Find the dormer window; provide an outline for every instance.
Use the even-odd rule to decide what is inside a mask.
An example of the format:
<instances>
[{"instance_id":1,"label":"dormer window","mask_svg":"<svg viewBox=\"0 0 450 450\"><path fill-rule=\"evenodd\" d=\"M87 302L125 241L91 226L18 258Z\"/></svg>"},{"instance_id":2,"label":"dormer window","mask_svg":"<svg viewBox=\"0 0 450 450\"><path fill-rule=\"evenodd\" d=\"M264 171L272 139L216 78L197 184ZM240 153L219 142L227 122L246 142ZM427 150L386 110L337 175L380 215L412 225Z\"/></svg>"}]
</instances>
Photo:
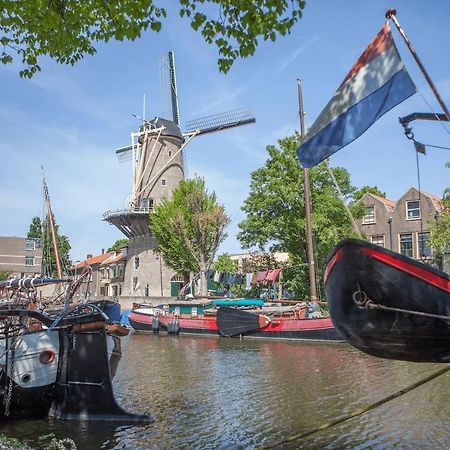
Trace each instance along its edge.
<instances>
[{"instance_id":1,"label":"dormer window","mask_svg":"<svg viewBox=\"0 0 450 450\"><path fill-rule=\"evenodd\" d=\"M371 224L375 223L375 207L373 206L366 206L365 209L365 213L362 219L362 224Z\"/></svg>"},{"instance_id":2,"label":"dormer window","mask_svg":"<svg viewBox=\"0 0 450 450\"><path fill-rule=\"evenodd\" d=\"M414 200L412 201L407 201L406 204L406 219L409 220L413 220L420 219L421 215L420 210L420 201L418 200Z\"/></svg>"}]
</instances>

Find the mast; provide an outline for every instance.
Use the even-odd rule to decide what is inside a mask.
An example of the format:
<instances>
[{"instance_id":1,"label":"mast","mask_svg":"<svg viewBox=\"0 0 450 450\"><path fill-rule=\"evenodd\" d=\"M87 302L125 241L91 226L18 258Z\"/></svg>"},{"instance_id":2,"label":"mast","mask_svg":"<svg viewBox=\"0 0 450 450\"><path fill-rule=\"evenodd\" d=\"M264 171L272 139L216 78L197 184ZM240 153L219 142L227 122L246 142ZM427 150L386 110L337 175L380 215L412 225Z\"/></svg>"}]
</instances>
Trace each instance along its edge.
<instances>
[{"instance_id":1,"label":"mast","mask_svg":"<svg viewBox=\"0 0 450 450\"><path fill-rule=\"evenodd\" d=\"M411 53L423 74L425 78L433 92L438 102L442 108L446 116L448 121L450 121L450 112L441 97L436 87L431 79L422 63L405 33L400 24L396 16L396 9L389 9L385 15L386 18L392 20L406 44Z\"/></svg>"},{"instance_id":2,"label":"mast","mask_svg":"<svg viewBox=\"0 0 450 450\"><path fill-rule=\"evenodd\" d=\"M309 277L311 301L313 302L317 302L317 293L316 278L315 265L314 252L312 228L311 196L310 191L309 169L303 167L304 189L305 212L306 220L307 246ZM302 141L305 135L304 116L302 95L301 80L297 79L298 90L299 112L301 137Z\"/></svg>"},{"instance_id":3,"label":"mast","mask_svg":"<svg viewBox=\"0 0 450 450\"><path fill-rule=\"evenodd\" d=\"M57 269L57 274L58 278L62 278L61 266L60 261L56 238L55 227L53 218L53 214L51 209L50 200L48 189L46 182L45 177L43 177L43 182L44 196L47 207L47 214L50 228L51 232L52 241L54 250Z\"/></svg>"}]
</instances>

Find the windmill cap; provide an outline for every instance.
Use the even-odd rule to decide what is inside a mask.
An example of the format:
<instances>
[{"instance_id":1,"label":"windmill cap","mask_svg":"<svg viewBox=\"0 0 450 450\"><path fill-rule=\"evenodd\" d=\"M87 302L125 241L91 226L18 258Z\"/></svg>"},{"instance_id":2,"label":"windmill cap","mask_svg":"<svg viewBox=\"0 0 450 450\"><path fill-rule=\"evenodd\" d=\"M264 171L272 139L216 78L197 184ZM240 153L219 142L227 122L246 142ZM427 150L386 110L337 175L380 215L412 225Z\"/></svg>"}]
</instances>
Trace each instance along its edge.
<instances>
[{"instance_id":1,"label":"windmill cap","mask_svg":"<svg viewBox=\"0 0 450 450\"><path fill-rule=\"evenodd\" d=\"M182 140L184 140L183 134L177 124L172 121L165 119L160 118L156 117L146 123L150 125L151 129L155 128L159 128L163 126L165 127L161 134L163 136L167 136L176 137ZM141 127L139 131L143 131L143 127Z\"/></svg>"}]
</instances>

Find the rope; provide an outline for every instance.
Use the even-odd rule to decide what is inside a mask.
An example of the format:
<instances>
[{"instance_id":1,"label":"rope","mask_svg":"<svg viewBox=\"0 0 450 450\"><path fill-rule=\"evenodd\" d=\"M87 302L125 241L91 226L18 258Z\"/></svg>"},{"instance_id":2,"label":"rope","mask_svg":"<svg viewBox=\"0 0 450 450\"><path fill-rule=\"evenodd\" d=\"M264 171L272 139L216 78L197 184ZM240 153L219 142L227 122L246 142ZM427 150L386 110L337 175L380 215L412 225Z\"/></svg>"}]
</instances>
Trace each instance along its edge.
<instances>
[{"instance_id":1,"label":"rope","mask_svg":"<svg viewBox=\"0 0 450 450\"><path fill-rule=\"evenodd\" d=\"M338 192L340 196L346 210L353 224L354 228L358 234L358 235L362 240L362 235L359 229L355 219L348 206L345 202L344 199L345 198L330 167L329 164L328 160L329 159L325 160L325 164L329 173Z\"/></svg>"},{"instance_id":2,"label":"rope","mask_svg":"<svg viewBox=\"0 0 450 450\"><path fill-rule=\"evenodd\" d=\"M425 103L428 107L431 113L433 113L436 117L437 120L448 134L450 135L450 131L445 125L439 118L439 117L433 109L429 102L426 99L419 89L418 91L419 95L420 95Z\"/></svg>"},{"instance_id":3,"label":"rope","mask_svg":"<svg viewBox=\"0 0 450 450\"><path fill-rule=\"evenodd\" d=\"M450 369L450 365L448 365L441 369L419 381L399 391L369 405L363 408L358 409L349 414L337 419L331 421L311 430L295 435L289 437L279 441L259 448L259 450L271 449L312 435L320 431L322 431L361 415L382 405L411 391L449 371Z\"/></svg>"},{"instance_id":4,"label":"rope","mask_svg":"<svg viewBox=\"0 0 450 450\"><path fill-rule=\"evenodd\" d=\"M369 309L380 310L385 310L389 311L400 312L415 315L427 317L448 320L450 320L450 316L441 315L410 310L402 309L401 308L389 307L379 304L371 302L373 301L368 301L365 306L365 307Z\"/></svg>"}]
</instances>

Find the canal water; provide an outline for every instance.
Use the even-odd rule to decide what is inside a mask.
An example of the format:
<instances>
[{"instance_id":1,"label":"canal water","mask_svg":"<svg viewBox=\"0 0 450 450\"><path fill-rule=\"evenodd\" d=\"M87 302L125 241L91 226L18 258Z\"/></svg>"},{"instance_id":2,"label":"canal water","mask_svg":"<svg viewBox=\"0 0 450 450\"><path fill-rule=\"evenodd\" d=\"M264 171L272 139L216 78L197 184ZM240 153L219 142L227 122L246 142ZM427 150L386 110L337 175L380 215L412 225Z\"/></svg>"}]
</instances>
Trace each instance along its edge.
<instances>
[{"instance_id":1,"label":"canal water","mask_svg":"<svg viewBox=\"0 0 450 450\"><path fill-rule=\"evenodd\" d=\"M123 354L114 383L117 400L128 411L151 414L155 420L152 424L130 426L102 423L73 423L50 420L20 421L0 424L0 433L29 440L31 445L35 444L39 435L54 433L58 438L71 437L81 449L251 449L269 445L316 428L387 397L441 369L445 365L410 363L378 359L363 354L344 344L327 344L184 336L158 336L133 333L123 340ZM407 449L450 448L450 371L439 377L362 415L304 438L281 445L275 448L375 449L396 448Z\"/></svg>"}]
</instances>

